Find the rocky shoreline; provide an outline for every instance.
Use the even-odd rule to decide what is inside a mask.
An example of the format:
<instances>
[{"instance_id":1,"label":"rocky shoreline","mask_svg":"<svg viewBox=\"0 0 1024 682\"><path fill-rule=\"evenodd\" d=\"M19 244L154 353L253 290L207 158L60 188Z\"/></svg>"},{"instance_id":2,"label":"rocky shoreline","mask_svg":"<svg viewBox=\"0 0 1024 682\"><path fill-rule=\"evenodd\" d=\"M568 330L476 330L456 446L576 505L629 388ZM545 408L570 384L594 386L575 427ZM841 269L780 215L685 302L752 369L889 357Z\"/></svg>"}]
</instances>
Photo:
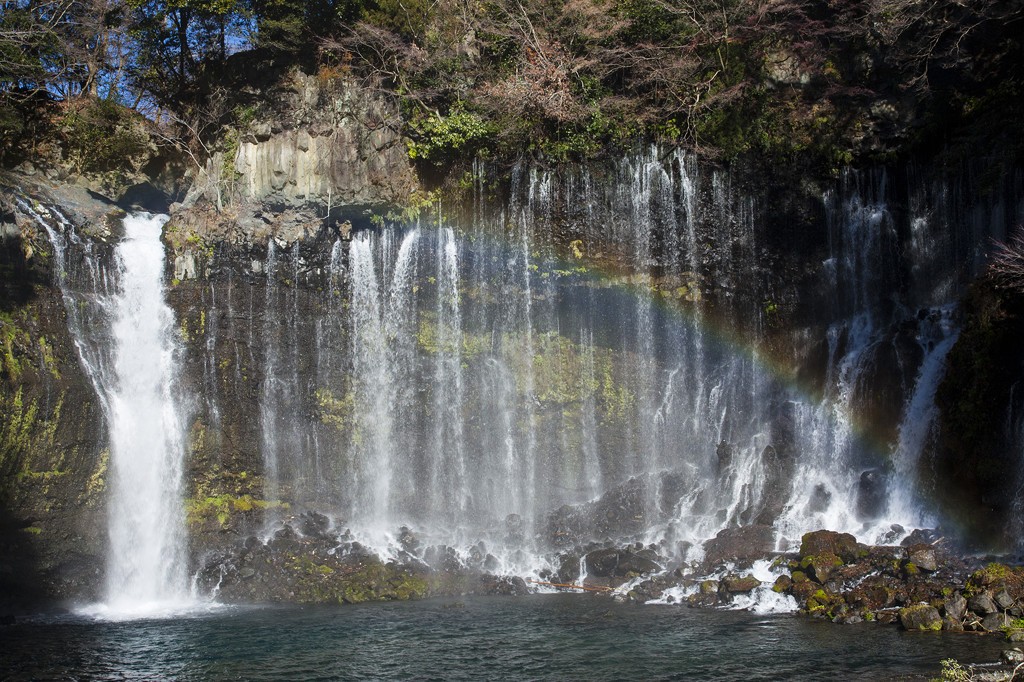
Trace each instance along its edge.
<instances>
[{"instance_id":1,"label":"rocky shoreline","mask_svg":"<svg viewBox=\"0 0 1024 682\"><path fill-rule=\"evenodd\" d=\"M759 612L787 612L840 624L873 622L913 631L951 631L1005 637L1009 643L1024 642L1024 568L1011 559L968 555L936 530L915 530L899 544L872 546L859 543L853 535L825 530L804 534L798 552L773 552L770 526L753 526L724 530L705 544L703 559L684 562L661 555L656 545L592 545L557 554L558 570L540 570L532 579L501 574L499 561L481 541L468 552L441 545L427 546L408 528L400 529L393 550L385 558L352 538L346 531L335 531L327 517L309 512L287 519L270 538L247 537L231 549L207 553L197 573L197 584L223 602L357 603L475 595L525 595L538 589L578 591L637 604L662 603L698 608L748 609ZM1024 654L1011 644L1000 661L972 668L953 661L945 662L942 679L1012 680Z\"/></svg>"}]
</instances>

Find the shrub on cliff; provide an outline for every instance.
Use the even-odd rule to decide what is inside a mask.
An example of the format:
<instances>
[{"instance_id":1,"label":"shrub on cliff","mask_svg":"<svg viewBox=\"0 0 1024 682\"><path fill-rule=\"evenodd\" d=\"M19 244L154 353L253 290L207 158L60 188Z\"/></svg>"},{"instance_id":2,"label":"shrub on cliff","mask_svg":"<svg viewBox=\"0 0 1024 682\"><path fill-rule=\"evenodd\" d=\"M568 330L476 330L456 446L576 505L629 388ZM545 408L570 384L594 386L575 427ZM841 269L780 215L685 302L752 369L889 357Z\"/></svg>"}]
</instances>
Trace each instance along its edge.
<instances>
[{"instance_id":1,"label":"shrub on cliff","mask_svg":"<svg viewBox=\"0 0 1024 682\"><path fill-rule=\"evenodd\" d=\"M149 152L149 139L140 116L134 112L109 100L82 98L69 103L64 108L58 125L68 158L79 172L101 172L113 170L135 170L143 163Z\"/></svg>"}]
</instances>

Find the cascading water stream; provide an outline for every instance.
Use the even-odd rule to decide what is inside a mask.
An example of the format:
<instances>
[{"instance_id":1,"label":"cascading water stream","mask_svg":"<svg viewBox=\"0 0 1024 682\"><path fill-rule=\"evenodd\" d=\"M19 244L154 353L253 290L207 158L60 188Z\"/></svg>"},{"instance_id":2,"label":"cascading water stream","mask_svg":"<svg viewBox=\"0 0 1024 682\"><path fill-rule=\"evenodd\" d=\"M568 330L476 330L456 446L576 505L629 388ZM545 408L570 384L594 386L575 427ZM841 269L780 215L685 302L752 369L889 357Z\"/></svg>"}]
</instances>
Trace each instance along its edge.
<instances>
[{"instance_id":1,"label":"cascading water stream","mask_svg":"<svg viewBox=\"0 0 1024 682\"><path fill-rule=\"evenodd\" d=\"M163 299L164 248L159 236L167 217L139 214L124 219L126 236L116 250L121 277L118 294L110 301L115 358L112 381L108 383L111 448L111 492L109 514L110 549L108 566L106 606L112 614L147 615L181 607L188 599L184 559L184 525L181 487L184 452L182 423L174 390L176 367L173 314Z\"/></svg>"},{"instance_id":2,"label":"cascading water stream","mask_svg":"<svg viewBox=\"0 0 1024 682\"><path fill-rule=\"evenodd\" d=\"M92 380L105 412L109 435L108 547L105 602L85 608L84 612L104 618L117 619L169 615L191 607L185 564L182 480L184 454L183 423L179 398L175 393L178 364L173 313L164 300L163 278L165 257L160 235L167 216L142 213L127 216L123 221L125 234L114 250L112 268L104 270L88 243L78 237L70 223L54 211L58 225L33 212L46 230L55 252L55 262L72 332L83 368ZM70 276L69 250L81 248L87 268L84 275Z\"/></svg>"}]
</instances>

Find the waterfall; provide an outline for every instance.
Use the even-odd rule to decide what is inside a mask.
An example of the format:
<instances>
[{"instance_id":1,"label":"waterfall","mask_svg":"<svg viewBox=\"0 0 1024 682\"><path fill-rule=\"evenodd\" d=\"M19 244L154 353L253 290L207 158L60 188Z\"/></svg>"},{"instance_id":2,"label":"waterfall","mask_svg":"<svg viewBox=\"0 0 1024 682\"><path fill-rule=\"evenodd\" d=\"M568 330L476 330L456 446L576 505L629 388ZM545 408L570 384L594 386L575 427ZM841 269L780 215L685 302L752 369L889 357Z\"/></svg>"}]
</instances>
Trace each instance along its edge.
<instances>
[{"instance_id":1,"label":"waterfall","mask_svg":"<svg viewBox=\"0 0 1024 682\"><path fill-rule=\"evenodd\" d=\"M851 175L822 201L828 238L814 294L822 300L824 320L811 330L827 350L820 396L794 384L781 359L760 345L773 311L776 282L761 282L765 250L757 205L735 192L724 172L700 173L691 155L649 147L626 159L600 182L584 168L559 173L535 168L515 168L509 201L494 205L477 195L469 223L360 230L331 249L323 319L313 320L316 394L323 424L309 441L288 444L296 471L286 476L267 447L266 471L282 477L280 491L320 477L307 472L336 471L339 477L316 499L364 543L390 554L400 525L414 529L424 541L491 555L501 570L529 573L540 569L550 545L609 537L662 544L669 553L736 525L774 524L782 547L796 541L803 531L825 526L878 540L896 523L910 528L926 519L915 486L917 464L927 446L934 397L944 358L957 335L947 292L933 295L914 339L902 331L919 314L908 294L890 294L900 235L887 203L889 180L885 174ZM264 324L266 387L286 380L285 357L304 342L284 341L272 305L298 317L271 282ZM893 363L903 368L891 378L895 414L886 439L863 428L867 391L884 377ZM266 392L265 445L272 444L301 420L300 389ZM609 521L587 519L608 494L631 513ZM731 303L735 329L720 329L722 300ZM918 218L912 238L924 249L930 225ZM267 271L283 266L272 244ZM563 252L551 236L557 232L572 246ZM925 266L910 277L930 277Z\"/></svg>"},{"instance_id":2,"label":"waterfall","mask_svg":"<svg viewBox=\"0 0 1024 682\"><path fill-rule=\"evenodd\" d=\"M107 605L113 612L139 615L178 605L187 598L185 568L183 558L183 526L181 484L184 453L181 422L174 389L177 372L174 343L174 318L163 297L164 248L159 236L167 217L138 214L125 218L125 238L116 249L121 278L117 295L110 300L111 336L115 350L112 381L108 382L111 447L110 548L108 558Z\"/></svg>"},{"instance_id":3,"label":"waterfall","mask_svg":"<svg viewBox=\"0 0 1024 682\"><path fill-rule=\"evenodd\" d=\"M182 479L185 450L182 413L175 385L179 374L174 315L164 300L164 248L160 236L168 216L139 213L124 218L124 236L114 249L111 267L104 267L90 242L79 237L70 223L55 211L33 212L49 236L69 324L85 373L92 381L104 410L109 434L109 497L107 503L109 542L104 603L86 609L87 613L114 619L160 615L186 608L190 599L185 566Z\"/></svg>"}]
</instances>

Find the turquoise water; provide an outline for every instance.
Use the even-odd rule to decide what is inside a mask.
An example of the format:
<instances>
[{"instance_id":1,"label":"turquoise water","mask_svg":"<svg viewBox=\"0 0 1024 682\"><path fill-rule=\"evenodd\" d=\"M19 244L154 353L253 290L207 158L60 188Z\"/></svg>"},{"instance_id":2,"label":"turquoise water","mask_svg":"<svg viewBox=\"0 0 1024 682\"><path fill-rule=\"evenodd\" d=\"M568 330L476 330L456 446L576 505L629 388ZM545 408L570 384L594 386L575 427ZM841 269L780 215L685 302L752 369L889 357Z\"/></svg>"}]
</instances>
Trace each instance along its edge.
<instances>
[{"instance_id":1,"label":"turquoise water","mask_svg":"<svg viewBox=\"0 0 1024 682\"><path fill-rule=\"evenodd\" d=\"M996 660L1003 645L999 638L947 633L908 633L891 626L868 624L841 626L790 615L764 617L742 612L695 610L677 606L632 606L586 595L537 595L523 598L484 598L336 607L227 608L191 618L112 623L67 616L36 619L0 627L0 678L14 680L359 680L382 679L441 680L841 680L925 679L938 674L940 658L955 657L965 662Z\"/></svg>"}]
</instances>

